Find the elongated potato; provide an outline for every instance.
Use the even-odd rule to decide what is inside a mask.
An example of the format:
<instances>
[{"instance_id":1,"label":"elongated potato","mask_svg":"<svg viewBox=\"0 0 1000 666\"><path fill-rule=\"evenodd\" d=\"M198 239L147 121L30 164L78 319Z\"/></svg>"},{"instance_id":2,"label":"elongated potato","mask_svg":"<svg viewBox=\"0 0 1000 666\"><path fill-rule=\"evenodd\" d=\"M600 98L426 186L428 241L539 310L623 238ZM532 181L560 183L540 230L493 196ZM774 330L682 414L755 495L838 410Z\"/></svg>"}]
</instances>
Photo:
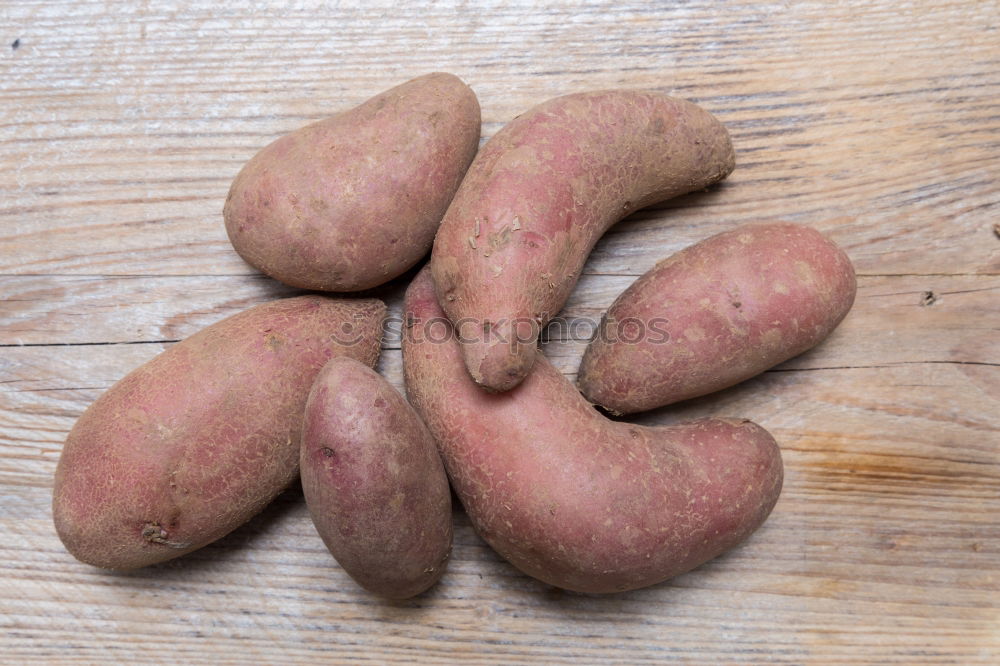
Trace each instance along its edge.
<instances>
[{"instance_id":1,"label":"elongated potato","mask_svg":"<svg viewBox=\"0 0 1000 666\"><path fill-rule=\"evenodd\" d=\"M553 585L582 592L607 593L649 586L691 569L742 541L764 521L777 500L783 478L780 451L767 431L746 420L706 419L671 427L643 427L608 420L599 414L543 356L524 383L504 394L482 392L466 374L457 341L435 298L433 286L424 270L407 291L405 306L409 327L403 340L405 378L409 397L437 441L453 485L478 533L509 562L528 574Z\"/></svg>"},{"instance_id":2,"label":"elongated potato","mask_svg":"<svg viewBox=\"0 0 1000 666\"><path fill-rule=\"evenodd\" d=\"M264 148L247 163L234 180L224 208L225 227L236 252L253 267L291 286L330 291L357 291L377 286L403 273L428 252L444 212L478 148L480 133L480 109L474 92L457 77L442 72L419 77L380 94L357 107L294 131Z\"/></svg>"},{"instance_id":3,"label":"elongated potato","mask_svg":"<svg viewBox=\"0 0 1000 666\"><path fill-rule=\"evenodd\" d=\"M638 208L711 185L727 176L735 166L733 148L727 131L712 115L692 103L653 93L614 90L569 95L552 99L519 116L495 135L476 157L447 212L435 239L431 264L437 292L446 313L462 334L464 361L475 382L492 391L509 390L527 375L533 362L538 332L565 303L593 246L607 228Z\"/></svg>"},{"instance_id":4,"label":"elongated potato","mask_svg":"<svg viewBox=\"0 0 1000 666\"><path fill-rule=\"evenodd\" d=\"M851 262L841 249L813 228L787 223L748 225L717 235L685 249L654 266L618 297L603 319L601 329L586 351L578 375L579 388L588 399L616 413L633 413L710 393L736 384L809 349L825 339L842 320L853 305L857 285Z\"/></svg>"},{"instance_id":5,"label":"elongated potato","mask_svg":"<svg viewBox=\"0 0 1000 666\"><path fill-rule=\"evenodd\" d=\"M349 575L365 589L388 598L405 599L425 591L442 576L450 554L452 541L451 495L445 471L431 434L408 402L379 373L348 357L332 358L314 382L306 407L300 456L302 486L312 519L325 544Z\"/></svg>"},{"instance_id":6,"label":"elongated potato","mask_svg":"<svg viewBox=\"0 0 1000 666\"><path fill-rule=\"evenodd\" d=\"M55 528L68 550L83 562L110 569L131 569L181 556L220 538L256 514L297 476L302 419L309 388L326 361L340 354L373 366L379 353L384 304L377 300L344 300L311 295L280 300L251 308L208 327L172 347L117 382L86 410L69 433L56 471L53 506Z\"/></svg>"}]
</instances>

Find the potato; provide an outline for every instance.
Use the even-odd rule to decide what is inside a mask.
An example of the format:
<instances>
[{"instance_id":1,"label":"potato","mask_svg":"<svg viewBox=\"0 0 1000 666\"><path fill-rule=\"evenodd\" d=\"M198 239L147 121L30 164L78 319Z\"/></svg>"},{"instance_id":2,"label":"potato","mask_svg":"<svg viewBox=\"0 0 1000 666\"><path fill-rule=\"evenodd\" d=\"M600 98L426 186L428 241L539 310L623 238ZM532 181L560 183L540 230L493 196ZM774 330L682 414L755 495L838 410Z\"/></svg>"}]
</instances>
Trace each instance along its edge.
<instances>
[{"instance_id":1,"label":"potato","mask_svg":"<svg viewBox=\"0 0 1000 666\"><path fill-rule=\"evenodd\" d=\"M369 591L388 598L405 599L425 591L441 577L450 554L452 541L451 496L447 478L433 438L415 411L397 391L375 371L348 357L335 357L322 369L313 386L306 406L300 455L302 487L313 522L330 552L356 582Z\"/></svg>"},{"instance_id":2,"label":"potato","mask_svg":"<svg viewBox=\"0 0 1000 666\"><path fill-rule=\"evenodd\" d=\"M527 379L508 393L494 394L480 390L465 372L459 345L436 300L433 286L424 270L407 291L405 306L409 327L403 340L405 381L410 399L438 442L449 477L477 532L512 565L549 584L579 592L607 593L649 586L691 569L742 541L763 522L776 502L783 481L780 451L767 431L746 420L705 419L670 427L643 427L606 419L542 356Z\"/></svg>"},{"instance_id":3,"label":"potato","mask_svg":"<svg viewBox=\"0 0 1000 666\"><path fill-rule=\"evenodd\" d=\"M478 148L480 133L480 109L474 92L457 77L442 72L422 76L377 95L360 106L292 132L264 148L247 163L234 180L224 207L225 228L235 249L246 262L274 278L295 287L331 291L358 291L376 286L402 274L428 252L444 212Z\"/></svg>"},{"instance_id":4,"label":"potato","mask_svg":"<svg viewBox=\"0 0 1000 666\"><path fill-rule=\"evenodd\" d=\"M612 90L559 96L520 115L496 134L476 157L445 216L434 242L431 265L440 303L461 334L465 364L475 382L492 391L510 390L528 374L534 358L538 333L565 303L593 246L608 227L635 210L671 197L706 187L726 177L734 167L733 147L725 128L707 112L692 103L653 93Z\"/></svg>"},{"instance_id":5,"label":"potato","mask_svg":"<svg viewBox=\"0 0 1000 666\"><path fill-rule=\"evenodd\" d=\"M333 356L347 356L373 366L378 356L385 305L379 300L341 300L310 294L262 304L210 326L175 345L121 379L85 411L68 435L56 472L53 505L55 528L69 552L85 563L112 569L131 569L181 556L220 538L256 514L297 476L302 419L309 388L323 365Z\"/></svg>"},{"instance_id":6,"label":"potato","mask_svg":"<svg viewBox=\"0 0 1000 666\"><path fill-rule=\"evenodd\" d=\"M578 386L589 400L619 414L645 410L713 392L734 385L815 346L828 336L846 315L855 300L856 280L850 260L834 243L812 228L786 223L747 225L709 238L662 261L623 292L604 316L598 334L587 348L578 374Z\"/></svg>"}]
</instances>

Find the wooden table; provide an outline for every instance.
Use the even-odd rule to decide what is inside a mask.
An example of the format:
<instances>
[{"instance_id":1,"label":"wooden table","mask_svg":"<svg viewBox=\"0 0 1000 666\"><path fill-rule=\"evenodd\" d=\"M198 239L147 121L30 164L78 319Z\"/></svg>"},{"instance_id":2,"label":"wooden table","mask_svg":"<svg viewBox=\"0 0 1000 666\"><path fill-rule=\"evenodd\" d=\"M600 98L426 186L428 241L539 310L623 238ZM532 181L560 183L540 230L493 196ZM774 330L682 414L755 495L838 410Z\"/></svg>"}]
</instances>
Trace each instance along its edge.
<instances>
[{"instance_id":1,"label":"wooden table","mask_svg":"<svg viewBox=\"0 0 1000 666\"><path fill-rule=\"evenodd\" d=\"M0 14L0 661L269 663L333 661L491 663L802 662L995 663L1000 659L1000 404L1000 5L995 1L916 3L561 2L542 9L529 2L412 6L399 2L261 7L244 2L141 2L9 0ZM523 576L485 547L459 512L453 561L440 586L408 603L384 603L360 591L335 564L312 528L297 487L234 534L181 560L131 573L109 573L78 563L63 549L50 523L51 478L65 435L83 409L125 373L211 321L293 291L250 270L230 249L220 215L228 185L244 161L273 138L423 72L453 71L481 97L485 138L522 110L559 93L609 87L649 88L698 101L726 123L737 147L738 168L723 186L633 215L601 240L565 313L570 317L597 317L622 289L659 259L693 242L744 222L783 219L815 226L847 249L860 275L857 305L824 345L734 389L636 420L654 424L707 413L750 417L772 431L781 445L787 472L784 493L767 524L740 548L668 583L627 594L593 597L560 592ZM545 350L568 375L574 375L584 343L557 339ZM399 349L385 349L380 367L397 386L401 384ZM403 282L379 290L398 313Z\"/></svg>"}]
</instances>

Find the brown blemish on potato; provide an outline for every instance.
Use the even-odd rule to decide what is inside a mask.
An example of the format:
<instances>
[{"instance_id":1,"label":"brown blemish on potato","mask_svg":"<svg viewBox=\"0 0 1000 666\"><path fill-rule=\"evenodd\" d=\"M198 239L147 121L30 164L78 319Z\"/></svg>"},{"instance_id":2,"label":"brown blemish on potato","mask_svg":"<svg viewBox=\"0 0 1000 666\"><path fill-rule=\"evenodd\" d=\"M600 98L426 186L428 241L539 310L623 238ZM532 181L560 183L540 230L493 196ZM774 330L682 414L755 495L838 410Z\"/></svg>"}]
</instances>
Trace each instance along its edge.
<instances>
[{"instance_id":1,"label":"brown blemish on potato","mask_svg":"<svg viewBox=\"0 0 1000 666\"><path fill-rule=\"evenodd\" d=\"M510 243L511 237L511 229L505 224L500 230L500 231L490 234L489 239L490 247L494 252L504 248Z\"/></svg>"},{"instance_id":2,"label":"brown blemish on potato","mask_svg":"<svg viewBox=\"0 0 1000 666\"><path fill-rule=\"evenodd\" d=\"M149 542L167 546L176 549L185 549L190 547L191 543L179 542L175 542L168 540L168 532L161 526L157 523L147 523L143 528L141 534L143 539Z\"/></svg>"},{"instance_id":3,"label":"brown blemish on potato","mask_svg":"<svg viewBox=\"0 0 1000 666\"><path fill-rule=\"evenodd\" d=\"M783 335L780 328L772 328L763 333L761 340L761 345L766 348L780 350L783 340Z\"/></svg>"},{"instance_id":4,"label":"brown blemish on potato","mask_svg":"<svg viewBox=\"0 0 1000 666\"><path fill-rule=\"evenodd\" d=\"M685 329L684 333L684 337L689 340L693 342L697 342L703 340L705 337L705 331L699 327L696 326Z\"/></svg>"}]
</instances>

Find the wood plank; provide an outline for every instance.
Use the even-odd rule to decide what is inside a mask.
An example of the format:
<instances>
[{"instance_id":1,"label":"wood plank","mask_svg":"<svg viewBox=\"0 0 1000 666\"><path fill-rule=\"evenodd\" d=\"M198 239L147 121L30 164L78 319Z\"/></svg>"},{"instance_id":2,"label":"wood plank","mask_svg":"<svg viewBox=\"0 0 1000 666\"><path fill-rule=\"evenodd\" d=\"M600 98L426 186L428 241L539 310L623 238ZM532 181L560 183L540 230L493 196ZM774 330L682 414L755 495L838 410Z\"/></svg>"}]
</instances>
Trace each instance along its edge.
<instances>
[{"instance_id":1,"label":"wood plank","mask_svg":"<svg viewBox=\"0 0 1000 666\"><path fill-rule=\"evenodd\" d=\"M771 657L845 659L861 644L868 658L906 655L914 643L931 656L957 634L970 647L959 655L972 661L995 637L995 600L1000 590L1000 529L995 519L1000 507L1000 366L912 360L909 354L924 347L926 330L950 330L967 354L976 338L978 358L1000 358L982 328L996 326L1000 311L986 307L999 285L994 277L864 277L857 307L835 336L808 362L797 360L721 394L641 416L637 421L652 424L717 413L747 416L770 428L782 445L787 480L779 505L763 530L742 548L686 576L627 598L589 598L555 592L516 573L478 540L460 512L456 553L445 583L417 605L452 628L443 644L400 616L384 619L385 610L357 589L329 559L314 533L297 490L232 536L182 561L123 577L99 573L73 561L52 533L46 498L63 437L84 407L124 372L164 349L143 289L92 289L78 278L67 278L68 289L83 289L54 311L88 313L96 331L114 330L117 315L101 304L122 296L138 296L132 316L150 328L150 344L73 345L54 357L48 345L4 348L0 486L17 490L19 500L3 519L16 541L0 557L19 572L34 570L29 560L43 557L46 585L83 577L86 594L116 608L120 584L141 588L130 597L153 595L142 607L146 621L130 620L134 605L122 610L113 624L127 624L130 634L155 645L162 623L195 643L181 648L199 656L192 617L210 617L225 628L207 636L214 641L247 643L246 622L231 604L259 617L293 597L298 610L286 628L297 644L315 633L315 614L350 623L362 643L340 645L343 658L376 647L387 660L413 654L470 657L501 634L509 640L498 654L556 661L595 614L606 622L626 612L641 616L638 628L627 622L629 649L616 641L587 648L586 657L627 663L651 655L687 659L699 657L698 635L735 610L756 619L735 626L731 658L768 647ZM206 296L179 278L146 278L156 286L180 281L169 303L191 303L193 314L178 317L181 335L197 328L206 310L215 319L247 296L225 287ZM568 310L583 317L612 299L631 277L587 276ZM18 614L36 643L54 643L34 605ZM398 645L371 638L386 620L408 627ZM398 385L401 379L398 348L385 351L381 370ZM519 620L525 614L546 622L546 634L566 632L566 643L529 631ZM469 626L467 636L455 630L463 613L490 617L490 630ZM566 345L556 361L571 374L583 348ZM558 600L559 616L540 616L532 594ZM784 633L785 622L804 613L810 620L793 638ZM248 569L270 580L263 593L245 583ZM65 330L47 315L27 327L33 330ZM929 278L938 287L936 302L925 306L922 288ZM193 608L162 601L185 593L200 601ZM31 592L47 613L64 613L63 606ZM888 322L894 324L888 345L875 334ZM897 643L887 642L879 629L892 626ZM173 617L179 609L190 615L178 625ZM205 584L220 600L206 603ZM698 622L682 621L683 614L697 614ZM935 626L945 634L927 634L931 620ZM251 295L265 286L246 284Z\"/></svg>"},{"instance_id":2,"label":"wood plank","mask_svg":"<svg viewBox=\"0 0 1000 666\"><path fill-rule=\"evenodd\" d=\"M573 645L545 635L595 631L630 643L598 641L576 655L624 663L665 650L679 658L698 658L706 633L726 625L730 640L712 654L746 659L757 648L792 660L848 658L861 645L866 659L936 653L956 639L965 651L947 653L972 658L995 645L996 600L1000 590L1000 460L997 449L996 394L977 390L959 366L951 364L769 373L723 401L724 407L751 416L773 431L781 443L786 465L786 487L771 519L744 547L668 584L627 595L588 597L554 592L516 573L479 542L459 514L456 552L444 584L404 609L420 609L449 630L436 647L460 662L467 652L489 653L491 638L503 636L505 657L554 655ZM4 511L0 526L11 538L0 546L0 559L24 591L17 619L41 646L58 643L61 631L50 615L129 632L129 639L156 642L166 621L170 636L198 654L194 627L211 617L213 638L254 633L236 609L272 620L279 609L286 613L280 647L318 639L316 634L349 622L365 646L386 648L372 622L388 622L407 637L408 649L419 649L434 627L393 614L351 585L321 547L296 490L231 537L177 562L127 575L103 574L72 560L51 531L47 500L61 438L95 390L4 393L4 419L19 419L26 431L46 434L44 441L2 441L0 483L19 499ZM950 419L944 404L957 399L967 413L981 414L981 422ZM901 387L922 386L919 400L900 401ZM683 417L719 408L702 404L679 412ZM71 601L82 595L97 605L93 612ZM491 629L461 628L482 621L485 613ZM99 347L102 353L137 348L123 345ZM41 353L40 348L18 348L19 353ZM788 634L787 622L796 622L797 632Z\"/></svg>"},{"instance_id":3,"label":"wood plank","mask_svg":"<svg viewBox=\"0 0 1000 666\"><path fill-rule=\"evenodd\" d=\"M224 317L266 301L302 293L262 276L199 277L195 276L148 277L144 276L9 276L0 283L0 345L143 343L179 340ZM783 366L793 368L860 363L943 362L1000 363L1000 356L990 346L1000 330L1000 276L861 276L855 307L828 342ZM550 342L544 347L551 358L573 357L563 369L575 373L575 366L604 311L638 276L585 274L556 322L549 327ZM410 275L364 295L385 299L389 307L386 347L397 350L403 293Z\"/></svg>"},{"instance_id":4,"label":"wood plank","mask_svg":"<svg viewBox=\"0 0 1000 666\"><path fill-rule=\"evenodd\" d=\"M830 459L844 457L844 466L851 475L859 471L870 474L874 483L896 476L928 477L943 483L957 480L974 493L980 476L995 483L1000 475L1000 417L997 408L1000 371L996 367L954 363L891 363L873 366L820 368L797 371L780 367L721 393L639 415L631 421L652 425L719 413L750 418L772 430L794 455L804 455L822 471L830 467ZM8 349L4 359L5 382L0 390L0 413L4 427L0 443L5 459L0 460L0 481L47 487L66 432L85 407L115 381L122 365L130 368L157 354L164 344L71 347L55 358L47 348L20 347ZM398 354L385 354L380 369L397 384L401 371ZM980 519L993 522L996 517L985 513ZM886 468L880 476L879 463Z\"/></svg>"},{"instance_id":5,"label":"wood plank","mask_svg":"<svg viewBox=\"0 0 1000 666\"><path fill-rule=\"evenodd\" d=\"M381 46L380 61L392 68L357 59L330 77L327 62L343 63L343 48L364 29L328 18L305 25L305 16L265 9L259 20L272 21L274 35L296 35L280 44L217 17L215 3L193 3L182 16L148 15L139 28L126 22L81 34L78 26L107 17L91 2L36 27L44 32L2 61L8 102L0 110L0 139L13 179L0 184L0 271L21 274L248 274L248 269L230 249L221 222L222 204L232 177L253 153L278 135L353 104L413 74L442 66L434 54L449 44L448 67L471 83L481 96L488 136L519 112L553 95L580 89L622 86L649 87L694 99L719 115L733 133L740 165L724 186L640 214L614 230L592 261L595 272L643 272L665 253L742 222L783 218L813 224L845 245L865 273L1000 273L1000 244L987 213L995 210L1000 122L993 105L1000 83L988 12L969 12L957 4L900 17L892 10L800 5L788 8L781 22L803 28L788 32L765 28L767 15L744 17L753 28L735 29L709 7L655 11L636 4L633 21L619 21L617 12L582 11L571 2L538 16L536 30L560 32L569 21L580 31L575 40L588 45L588 60L571 65L573 50L561 54L542 71L522 69L516 59L483 60L480 44L505 36L500 48L531 58L547 41L523 42L528 3L469 26L450 8L397 8L381 27L423 25L445 28L425 35L431 42L415 52L403 36ZM241 50L269 49L250 74L222 66ZM11 22L28 26L39 6L18 4L7 10ZM200 35L198 53L172 53L193 34ZM118 55L95 68L86 55L110 49ZM836 75L818 76L800 62L803 55ZM694 11L711 20L699 30L685 14ZM948 39L941 45L941 20L948 24ZM676 46L668 55L659 46L666 39ZM838 44L849 35L853 47L847 52ZM964 20L947 20L950 10Z\"/></svg>"}]
</instances>

